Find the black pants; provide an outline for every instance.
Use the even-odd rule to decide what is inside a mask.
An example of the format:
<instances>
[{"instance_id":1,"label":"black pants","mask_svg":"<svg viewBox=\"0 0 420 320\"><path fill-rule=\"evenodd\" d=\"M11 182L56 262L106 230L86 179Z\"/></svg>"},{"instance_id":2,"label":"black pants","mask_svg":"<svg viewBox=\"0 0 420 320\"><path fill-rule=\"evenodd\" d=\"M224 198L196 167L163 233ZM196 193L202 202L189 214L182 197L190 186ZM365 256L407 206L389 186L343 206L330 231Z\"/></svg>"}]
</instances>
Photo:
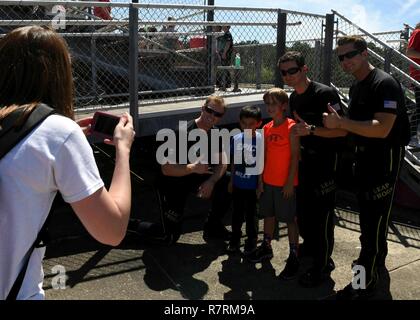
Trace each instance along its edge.
<instances>
[{"instance_id":1,"label":"black pants","mask_svg":"<svg viewBox=\"0 0 420 320\"><path fill-rule=\"evenodd\" d=\"M163 199L162 203L164 226L165 232L169 232L179 236L182 231L182 220L187 198L190 193L196 194L200 185L210 177L207 175L202 175L194 174L189 176L180 178L170 177L163 178L160 182L160 191ZM216 184L213 190L211 210L210 210L206 224L208 228L216 228L222 225L222 220L225 214L228 210L230 206L231 198L227 190L229 179L225 174Z\"/></svg>"},{"instance_id":2,"label":"black pants","mask_svg":"<svg viewBox=\"0 0 420 320\"><path fill-rule=\"evenodd\" d=\"M250 190L235 188L234 186L232 195L233 199L233 205L232 228L232 241L237 241L238 243L242 234L241 230L244 219L246 223L246 233L248 241L256 241L257 239L258 228L256 210L256 204L257 200L256 195L256 190Z\"/></svg>"},{"instance_id":3,"label":"black pants","mask_svg":"<svg viewBox=\"0 0 420 320\"><path fill-rule=\"evenodd\" d=\"M305 245L312 253L314 260L314 267L321 271L325 267L332 253L334 244L334 216L336 181L337 153L308 150L302 152L302 157L299 166L299 184L297 190L297 214L299 230L301 236L304 240Z\"/></svg>"},{"instance_id":4,"label":"black pants","mask_svg":"<svg viewBox=\"0 0 420 320\"><path fill-rule=\"evenodd\" d=\"M360 209L361 249L358 260L358 264L364 267L366 272L366 288L375 287L378 275L378 262L383 261L387 254L387 236L389 219L391 211L396 181L404 158L404 147L385 147L379 148L357 147L356 160L355 172L358 189L358 197Z\"/></svg>"}]
</instances>

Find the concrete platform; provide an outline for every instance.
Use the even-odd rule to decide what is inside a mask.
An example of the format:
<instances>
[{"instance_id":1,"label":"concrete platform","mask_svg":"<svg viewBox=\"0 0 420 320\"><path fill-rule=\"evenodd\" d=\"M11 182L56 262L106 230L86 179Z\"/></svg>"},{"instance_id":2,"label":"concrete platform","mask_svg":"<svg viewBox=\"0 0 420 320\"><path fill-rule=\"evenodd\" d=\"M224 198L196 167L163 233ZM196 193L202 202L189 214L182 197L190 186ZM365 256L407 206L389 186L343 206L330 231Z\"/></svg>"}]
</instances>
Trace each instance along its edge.
<instances>
[{"instance_id":1,"label":"concrete platform","mask_svg":"<svg viewBox=\"0 0 420 320\"><path fill-rule=\"evenodd\" d=\"M210 203L192 196L188 199L182 236L177 244L170 246L148 243L133 233L128 233L123 243L117 249L101 245L89 237L72 211L65 208L53 216L51 229L64 238L48 247L44 265L46 277L44 284L47 299L70 299L179 300L312 300L333 299L335 291L344 287L352 278L350 266L353 259L357 258L360 248L359 218L353 196L349 192L341 191L338 195L336 214L335 244L333 256L336 266L329 281L317 288L309 289L300 287L296 279L291 281L282 281L277 277L284 267L288 252L288 244L285 225L280 225L278 241L273 241L274 257L271 261L254 264L243 259L241 255L226 255L224 242L205 243L202 238L202 228ZM373 299L420 299L420 216L418 211L394 206L388 235L389 253L386 264L388 271L381 274L380 293ZM143 158L134 153L132 167L133 171L132 180L133 189L131 218L158 222L159 216L156 195L153 185L153 171L144 163L138 160ZM103 179L108 186L112 173L112 162L105 153L94 151ZM65 289L53 289L54 275L53 268L58 265L65 267L67 279ZM302 259L300 273L304 272L310 265L310 259ZM230 228L231 215L225 216L225 224ZM260 220L260 240L262 237L262 220Z\"/></svg>"},{"instance_id":2,"label":"concrete platform","mask_svg":"<svg viewBox=\"0 0 420 320\"><path fill-rule=\"evenodd\" d=\"M166 103L140 106L138 109L139 115L139 129L136 136L140 137L154 135L162 128L176 128L179 121L194 119L200 114L204 99L197 99L197 100ZM224 97L226 103L228 107L226 114L220 121L220 125L238 123L239 119L239 112L242 107L246 105L251 105L258 106L262 109L264 117L267 117L262 98L262 93L236 96L228 96ZM76 113L76 119L87 117L92 117L94 113L92 110L86 111L81 110ZM128 106L105 111L114 114L119 115L125 112L129 112Z\"/></svg>"},{"instance_id":3,"label":"concrete platform","mask_svg":"<svg viewBox=\"0 0 420 320\"><path fill-rule=\"evenodd\" d=\"M202 232L198 231L185 233L176 245L168 247L142 243L132 235L118 248L100 246L85 238L63 244L53 250L62 250L62 255L45 259L44 264L46 275L45 287L47 299L120 299L151 300L158 299L169 300L190 299L221 300L290 300L316 300L333 298L335 291L346 285L351 280L352 274L349 266L359 250L358 214L350 211L337 210L338 219L333 258L336 264L330 280L320 287L312 289L301 288L295 279L287 282L279 280L278 274L284 267L288 252L287 240L284 227L280 231L280 240L273 242L274 258L268 262L254 264L243 260L240 255L228 255L224 253L224 245L220 243L205 243L202 239ZM389 245L389 254L387 262L387 272L381 274L381 292L372 299L420 299L420 228L392 222L390 226ZM65 290L55 290L51 288L52 273L50 269L59 264L65 267L68 275L67 286ZM301 272L309 265L310 261L302 260Z\"/></svg>"}]
</instances>

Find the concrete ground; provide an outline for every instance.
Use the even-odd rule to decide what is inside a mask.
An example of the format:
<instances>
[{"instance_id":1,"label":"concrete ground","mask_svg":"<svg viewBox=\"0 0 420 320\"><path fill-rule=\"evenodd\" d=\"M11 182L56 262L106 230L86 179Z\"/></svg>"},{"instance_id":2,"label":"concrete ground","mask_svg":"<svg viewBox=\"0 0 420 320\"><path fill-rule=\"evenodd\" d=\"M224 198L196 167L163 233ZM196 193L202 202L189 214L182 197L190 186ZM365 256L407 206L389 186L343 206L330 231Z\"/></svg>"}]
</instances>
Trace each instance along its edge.
<instances>
[{"instance_id":1,"label":"concrete ground","mask_svg":"<svg viewBox=\"0 0 420 320\"><path fill-rule=\"evenodd\" d=\"M351 280L352 274L350 268L351 261L355 258L359 249L358 215L350 211L338 210L337 214L339 218L336 229L335 247L333 256L336 266L329 281L317 288L311 289L300 288L296 280L286 281L279 280L278 275L283 268L288 254L287 240L284 227L280 229L280 240L273 243L274 257L271 261L255 264L247 262L239 255L228 255L224 253L224 246L221 242L206 244L202 239L202 231L186 232L175 246L154 245L142 243L133 235L129 235L124 243L117 249L98 245L88 238L74 239L61 244L43 261L46 275L45 286L47 299L104 299L177 300L181 299L230 300L272 300L307 299L316 300L333 298L335 290L342 288ZM391 221L389 239L389 254L386 265L388 271L381 274L380 291L373 299L420 299L420 228ZM64 265L68 277L65 290L53 290L51 284L54 278L51 270L57 265ZM309 265L310 261L302 260L301 273Z\"/></svg>"},{"instance_id":2,"label":"concrete ground","mask_svg":"<svg viewBox=\"0 0 420 320\"><path fill-rule=\"evenodd\" d=\"M169 300L197 299L212 300L288 300L292 299L307 300L333 299L335 291L342 288L351 281L352 275L350 267L352 260L356 258L360 249L358 214L352 198L348 193L340 193L338 204L340 208L336 210L337 219L335 233L335 244L333 256L336 266L329 280L318 288L306 289L299 286L297 280L283 281L278 278L288 255L288 243L286 235L285 225L280 225L279 240L273 242L274 258L270 261L254 264L245 260L239 255L227 255L224 250L226 245L222 242L205 243L202 238L202 228L208 206L207 202L193 197L189 199L184 227L184 233L176 245L168 246L146 242L133 233L129 233L121 245L115 248L100 245L89 237L73 214L65 210L54 217L55 231L66 238L52 244L48 249L44 262L46 299L112 299ZM395 207L390 223L388 240L389 246L389 253L386 264L387 271L381 273L379 293L372 299L420 299L420 214L415 211ZM158 216L157 204L153 188L144 180L133 175L133 198L132 217L155 221ZM53 289L53 284L57 282L57 265L64 266L67 279L65 289ZM310 259L302 259L300 274L310 265ZM102 174L106 168L105 161L99 161ZM226 224L230 229L229 216L226 216ZM96 155L104 159L104 154ZM260 230L262 230L262 220L260 220ZM142 172L143 178L148 174Z\"/></svg>"}]
</instances>

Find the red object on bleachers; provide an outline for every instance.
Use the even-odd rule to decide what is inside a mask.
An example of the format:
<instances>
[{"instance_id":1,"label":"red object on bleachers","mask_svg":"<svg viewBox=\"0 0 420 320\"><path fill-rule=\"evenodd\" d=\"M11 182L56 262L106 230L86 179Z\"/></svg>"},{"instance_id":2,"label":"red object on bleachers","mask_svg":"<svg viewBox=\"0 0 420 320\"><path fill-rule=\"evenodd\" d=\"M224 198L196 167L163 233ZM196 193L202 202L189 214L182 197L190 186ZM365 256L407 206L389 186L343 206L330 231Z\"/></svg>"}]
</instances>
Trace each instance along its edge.
<instances>
[{"instance_id":1,"label":"red object on bleachers","mask_svg":"<svg viewBox=\"0 0 420 320\"><path fill-rule=\"evenodd\" d=\"M111 7L94 7L94 15L104 20L110 20L112 19L111 14ZM100 2L110 2L110 0L97 0Z\"/></svg>"},{"instance_id":2,"label":"red object on bleachers","mask_svg":"<svg viewBox=\"0 0 420 320\"><path fill-rule=\"evenodd\" d=\"M190 41L189 46L190 44L190 48L197 48L206 47L206 38L202 37L194 37L196 38L191 38Z\"/></svg>"}]
</instances>

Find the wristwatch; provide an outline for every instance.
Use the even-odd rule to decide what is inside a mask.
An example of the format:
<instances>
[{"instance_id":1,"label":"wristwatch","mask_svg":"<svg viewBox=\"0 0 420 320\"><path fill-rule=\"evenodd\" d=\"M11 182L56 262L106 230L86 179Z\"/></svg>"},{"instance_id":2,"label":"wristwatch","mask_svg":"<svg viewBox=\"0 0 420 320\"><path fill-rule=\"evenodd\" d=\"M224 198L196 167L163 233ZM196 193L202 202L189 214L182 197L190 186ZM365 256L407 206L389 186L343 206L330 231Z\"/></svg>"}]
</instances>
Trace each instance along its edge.
<instances>
[{"instance_id":1,"label":"wristwatch","mask_svg":"<svg viewBox=\"0 0 420 320\"><path fill-rule=\"evenodd\" d=\"M309 133L310 135L314 135L316 127L315 125L310 125Z\"/></svg>"}]
</instances>

